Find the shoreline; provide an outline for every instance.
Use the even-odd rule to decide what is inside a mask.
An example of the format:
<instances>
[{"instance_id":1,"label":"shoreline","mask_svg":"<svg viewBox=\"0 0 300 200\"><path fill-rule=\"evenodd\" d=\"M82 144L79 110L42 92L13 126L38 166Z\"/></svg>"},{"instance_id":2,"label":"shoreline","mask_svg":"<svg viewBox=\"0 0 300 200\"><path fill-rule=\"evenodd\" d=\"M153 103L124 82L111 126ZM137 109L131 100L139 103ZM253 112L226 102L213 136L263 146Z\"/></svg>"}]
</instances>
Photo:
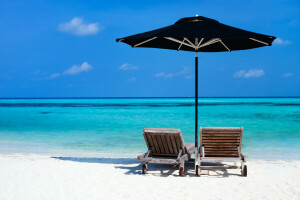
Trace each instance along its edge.
<instances>
[{"instance_id":1,"label":"shoreline","mask_svg":"<svg viewBox=\"0 0 300 200\"><path fill-rule=\"evenodd\" d=\"M134 159L138 162L136 157L144 152L138 152L134 154L133 153L123 154L112 154L100 153L97 155L92 153L89 157L87 154L72 154L74 155L69 154L69 155L45 153L6 153L0 152L0 157L17 157L28 156L37 157L56 158L77 159ZM286 157L283 159L279 158L275 158L273 159L268 157L262 158L250 158L246 155L245 155L247 162L249 161L253 162L257 161L268 162L277 162L275 161L284 162L300 162L300 156L299 159L294 159ZM187 162L191 162L193 161L189 161ZM193 155L192 158L193 160Z\"/></svg>"}]
</instances>

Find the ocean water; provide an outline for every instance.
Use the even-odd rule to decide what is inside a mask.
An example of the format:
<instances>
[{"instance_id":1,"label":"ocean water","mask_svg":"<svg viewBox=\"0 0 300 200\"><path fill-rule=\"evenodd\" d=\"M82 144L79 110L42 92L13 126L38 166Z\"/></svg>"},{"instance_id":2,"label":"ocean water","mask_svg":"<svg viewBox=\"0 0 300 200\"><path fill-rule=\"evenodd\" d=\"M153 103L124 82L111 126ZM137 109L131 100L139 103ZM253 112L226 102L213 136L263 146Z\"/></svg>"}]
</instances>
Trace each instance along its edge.
<instances>
[{"instance_id":1,"label":"ocean water","mask_svg":"<svg viewBox=\"0 0 300 200\"><path fill-rule=\"evenodd\" d=\"M146 147L142 133L143 128L150 127L178 128L182 131L185 142L194 142L194 98L137 98L135 99L0 99L0 153L44 154L55 156L100 157L133 157L146 151ZM199 98L199 126L205 127L210 126L223 126L244 127L242 152L250 159L286 159L291 160L300 159L300 98Z\"/></svg>"}]
</instances>

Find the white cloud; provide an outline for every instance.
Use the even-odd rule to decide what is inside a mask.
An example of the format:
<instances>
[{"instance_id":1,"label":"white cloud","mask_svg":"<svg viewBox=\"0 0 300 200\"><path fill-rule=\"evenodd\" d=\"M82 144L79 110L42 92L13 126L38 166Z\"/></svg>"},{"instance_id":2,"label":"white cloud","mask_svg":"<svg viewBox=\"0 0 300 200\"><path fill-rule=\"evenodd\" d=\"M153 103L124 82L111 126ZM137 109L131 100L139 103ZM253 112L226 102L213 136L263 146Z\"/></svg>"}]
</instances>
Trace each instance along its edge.
<instances>
[{"instance_id":1,"label":"white cloud","mask_svg":"<svg viewBox=\"0 0 300 200\"><path fill-rule=\"evenodd\" d=\"M280 38L277 38L276 40L275 38L274 45L290 45L292 42L288 40L284 40Z\"/></svg>"},{"instance_id":2,"label":"white cloud","mask_svg":"<svg viewBox=\"0 0 300 200\"><path fill-rule=\"evenodd\" d=\"M175 76L183 76L187 79L189 79L193 77L193 75L189 74L192 70L190 67L184 67L182 71L177 72L173 73L168 73L162 72L155 74L155 77L170 78L174 77Z\"/></svg>"},{"instance_id":3,"label":"white cloud","mask_svg":"<svg viewBox=\"0 0 300 200\"><path fill-rule=\"evenodd\" d=\"M71 83L69 84L67 84L66 87L74 87L75 85Z\"/></svg>"},{"instance_id":4,"label":"white cloud","mask_svg":"<svg viewBox=\"0 0 300 200\"><path fill-rule=\"evenodd\" d=\"M83 62L82 64L78 66L79 65L74 65L70 68L66 70L62 73L54 73L49 76L42 78L39 79L41 80L45 80L54 79L60 77L62 75L70 75L79 74L79 73L88 71L92 69L92 66L86 62ZM39 71L38 73L40 73Z\"/></svg>"},{"instance_id":5,"label":"white cloud","mask_svg":"<svg viewBox=\"0 0 300 200\"><path fill-rule=\"evenodd\" d=\"M174 76L174 74L173 73L169 73L161 72L159 73L158 73L154 76L157 77L170 78Z\"/></svg>"},{"instance_id":6,"label":"white cloud","mask_svg":"<svg viewBox=\"0 0 300 200\"><path fill-rule=\"evenodd\" d=\"M139 67L130 65L131 64L126 63L124 64L123 64L117 69L125 71L128 70L135 70L139 69Z\"/></svg>"},{"instance_id":7,"label":"white cloud","mask_svg":"<svg viewBox=\"0 0 300 200\"><path fill-rule=\"evenodd\" d=\"M98 33L102 27L100 27L98 23L88 23L90 24L84 23L83 19L78 17L74 17L70 22L64 23L59 24L58 29L59 31L67 33L74 35L79 36L93 35Z\"/></svg>"},{"instance_id":8,"label":"white cloud","mask_svg":"<svg viewBox=\"0 0 300 200\"><path fill-rule=\"evenodd\" d=\"M128 81L136 81L136 77L130 77L132 78L128 79Z\"/></svg>"},{"instance_id":9,"label":"white cloud","mask_svg":"<svg viewBox=\"0 0 300 200\"><path fill-rule=\"evenodd\" d=\"M235 72L233 76L236 78L249 78L253 77L257 78L262 76L266 74L265 73L264 70L260 69L250 69L249 71L241 70L237 72Z\"/></svg>"},{"instance_id":10,"label":"white cloud","mask_svg":"<svg viewBox=\"0 0 300 200\"><path fill-rule=\"evenodd\" d=\"M31 74L37 75L42 73L41 72L41 71L42 70L38 69L37 70L29 72Z\"/></svg>"},{"instance_id":11,"label":"white cloud","mask_svg":"<svg viewBox=\"0 0 300 200\"><path fill-rule=\"evenodd\" d=\"M161 72L159 73L158 73L154 76L157 77L164 77L165 76L165 72Z\"/></svg>"},{"instance_id":12,"label":"white cloud","mask_svg":"<svg viewBox=\"0 0 300 200\"><path fill-rule=\"evenodd\" d=\"M185 76L185 79L190 79L194 77L194 75L189 75Z\"/></svg>"},{"instance_id":13,"label":"white cloud","mask_svg":"<svg viewBox=\"0 0 300 200\"><path fill-rule=\"evenodd\" d=\"M50 76L42 78L42 80L46 80L58 78L60 75L60 73L54 73L50 75Z\"/></svg>"},{"instance_id":14,"label":"white cloud","mask_svg":"<svg viewBox=\"0 0 300 200\"><path fill-rule=\"evenodd\" d=\"M90 71L92 68L92 66L86 62L83 62L82 64L78 66L79 65L74 65L70 68L64 71L63 74L67 75L71 75L78 74L78 73Z\"/></svg>"},{"instance_id":15,"label":"white cloud","mask_svg":"<svg viewBox=\"0 0 300 200\"><path fill-rule=\"evenodd\" d=\"M35 71L34 70L33 74L38 74L42 71L39 69Z\"/></svg>"},{"instance_id":16,"label":"white cloud","mask_svg":"<svg viewBox=\"0 0 300 200\"><path fill-rule=\"evenodd\" d=\"M290 77L294 75L293 73L286 73L282 75L285 77Z\"/></svg>"}]
</instances>

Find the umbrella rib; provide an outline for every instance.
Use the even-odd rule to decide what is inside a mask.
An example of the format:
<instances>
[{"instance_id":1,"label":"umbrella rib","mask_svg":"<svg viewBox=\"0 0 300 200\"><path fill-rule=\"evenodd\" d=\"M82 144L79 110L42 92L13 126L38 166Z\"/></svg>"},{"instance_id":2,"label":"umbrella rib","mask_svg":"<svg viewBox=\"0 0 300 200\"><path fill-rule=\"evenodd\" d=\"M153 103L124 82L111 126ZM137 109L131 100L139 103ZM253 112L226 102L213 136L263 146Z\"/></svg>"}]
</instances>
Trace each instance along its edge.
<instances>
[{"instance_id":1,"label":"umbrella rib","mask_svg":"<svg viewBox=\"0 0 300 200\"><path fill-rule=\"evenodd\" d=\"M191 41L186 38L185 38L190 44L190 45L194 46L195 49L196 47Z\"/></svg>"},{"instance_id":2,"label":"umbrella rib","mask_svg":"<svg viewBox=\"0 0 300 200\"><path fill-rule=\"evenodd\" d=\"M155 37L148 39L133 46L136 47L143 44L153 40L157 38L158 37Z\"/></svg>"},{"instance_id":3,"label":"umbrella rib","mask_svg":"<svg viewBox=\"0 0 300 200\"><path fill-rule=\"evenodd\" d=\"M231 51L223 42L220 38L219 41L228 51Z\"/></svg>"},{"instance_id":4,"label":"umbrella rib","mask_svg":"<svg viewBox=\"0 0 300 200\"><path fill-rule=\"evenodd\" d=\"M199 48L204 38L201 38L201 39L198 45L197 46L197 50Z\"/></svg>"},{"instance_id":5,"label":"umbrella rib","mask_svg":"<svg viewBox=\"0 0 300 200\"><path fill-rule=\"evenodd\" d=\"M181 47L182 45L182 43L181 43L178 49L178 52ZM185 43L183 42L187 39L185 37L182 42Z\"/></svg>"},{"instance_id":6,"label":"umbrella rib","mask_svg":"<svg viewBox=\"0 0 300 200\"><path fill-rule=\"evenodd\" d=\"M214 38L210 40L199 46L199 48L201 48L215 43L219 41L219 38Z\"/></svg>"},{"instance_id":7,"label":"umbrella rib","mask_svg":"<svg viewBox=\"0 0 300 200\"><path fill-rule=\"evenodd\" d=\"M269 44L265 42L261 41L257 39L252 38L248 38L251 40L264 44L268 46L269 46Z\"/></svg>"},{"instance_id":8,"label":"umbrella rib","mask_svg":"<svg viewBox=\"0 0 300 200\"><path fill-rule=\"evenodd\" d=\"M172 41L175 42L188 46L193 48L195 47L189 44L176 39L171 37L164 37L164 38Z\"/></svg>"}]
</instances>

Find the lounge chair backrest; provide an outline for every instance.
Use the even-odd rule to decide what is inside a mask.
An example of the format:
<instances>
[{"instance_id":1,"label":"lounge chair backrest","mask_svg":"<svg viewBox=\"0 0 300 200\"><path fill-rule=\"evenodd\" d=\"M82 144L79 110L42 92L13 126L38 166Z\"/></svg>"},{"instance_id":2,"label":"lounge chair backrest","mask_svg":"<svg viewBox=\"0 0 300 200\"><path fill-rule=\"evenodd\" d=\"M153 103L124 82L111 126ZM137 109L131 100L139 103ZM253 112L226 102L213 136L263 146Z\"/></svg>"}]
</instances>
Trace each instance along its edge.
<instances>
[{"instance_id":1,"label":"lounge chair backrest","mask_svg":"<svg viewBox=\"0 0 300 200\"><path fill-rule=\"evenodd\" d=\"M242 128L228 127L202 127L200 130L200 155L203 156L203 146L204 148L204 156L207 157L240 157L242 138L243 130L243 126Z\"/></svg>"},{"instance_id":2,"label":"lounge chair backrest","mask_svg":"<svg viewBox=\"0 0 300 200\"><path fill-rule=\"evenodd\" d=\"M143 134L148 148L151 152L152 155L157 156L178 156L179 151L182 150L182 154L186 153L185 152L184 143L182 135L180 130L178 129L173 129L153 128L146 128L143 130Z\"/></svg>"}]
</instances>

